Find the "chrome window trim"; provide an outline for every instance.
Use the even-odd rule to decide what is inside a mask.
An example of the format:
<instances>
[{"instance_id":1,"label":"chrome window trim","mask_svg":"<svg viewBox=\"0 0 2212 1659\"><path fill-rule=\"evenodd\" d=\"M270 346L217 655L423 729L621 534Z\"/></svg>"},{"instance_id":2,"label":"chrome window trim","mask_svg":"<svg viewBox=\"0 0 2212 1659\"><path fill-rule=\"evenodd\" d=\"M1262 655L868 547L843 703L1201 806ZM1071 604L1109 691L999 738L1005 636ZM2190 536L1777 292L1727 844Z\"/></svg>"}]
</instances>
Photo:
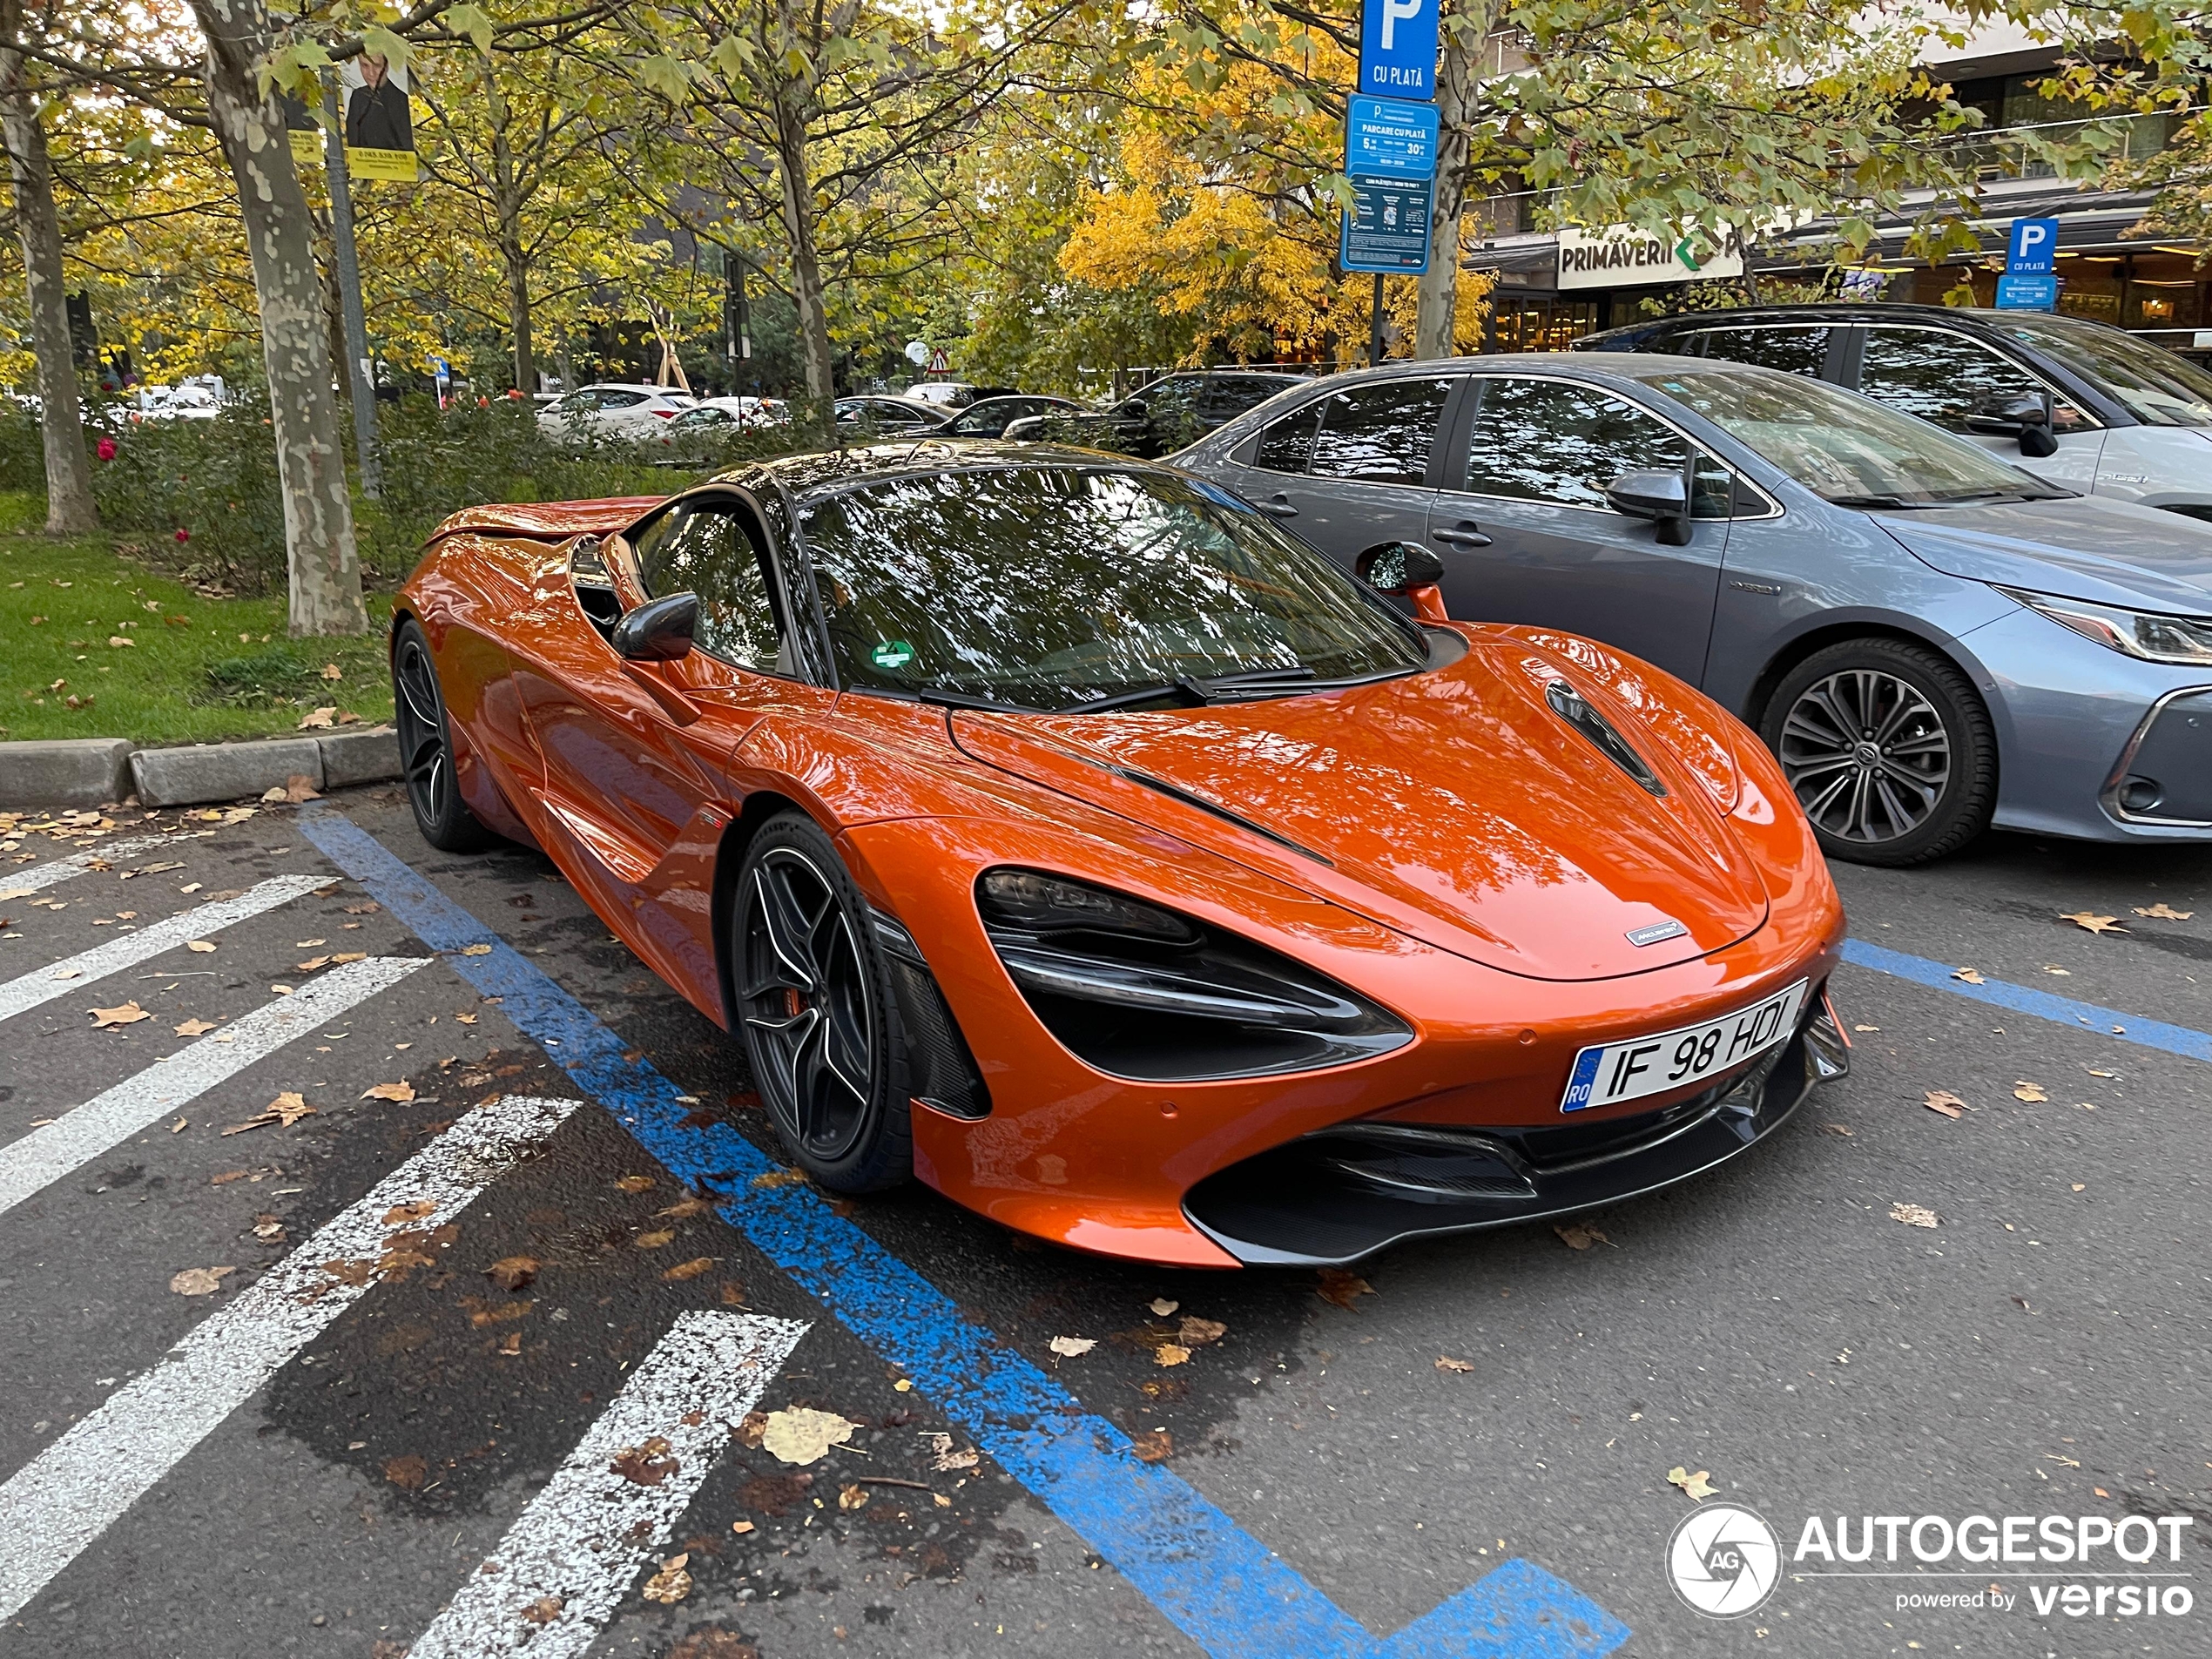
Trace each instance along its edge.
<instances>
[{"instance_id":1,"label":"chrome window trim","mask_svg":"<svg viewBox=\"0 0 2212 1659\"><path fill-rule=\"evenodd\" d=\"M2149 827L2212 828L2212 819L2185 819L2131 813L2120 806L2118 796L2121 784L2132 770L2133 763L2152 727L2170 704L2183 698L2212 696L2212 685L2178 688L2158 697L2131 734L2098 797L2099 805L2117 822Z\"/></svg>"},{"instance_id":2,"label":"chrome window trim","mask_svg":"<svg viewBox=\"0 0 2212 1659\"><path fill-rule=\"evenodd\" d=\"M2082 408L2078 399L2060 389L2033 367L2009 354L2003 348L1964 330L1915 320L1893 321L1861 318L1842 325L1860 328L1858 374L1862 384L1865 377L1865 350L1867 337L1877 328L1892 332L1912 332L1934 334L1964 341L1982 350L2018 371L2054 401L2074 411L2086 424L2060 435L2072 435L2072 432L2110 429L2092 410ZM1857 387L1841 388L1863 395L1871 396Z\"/></svg>"},{"instance_id":3,"label":"chrome window trim","mask_svg":"<svg viewBox=\"0 0 2212 1659\"><path fill-rule=\"evenodd\" d=\"M1469 381L1521 379L1563 384L1616 397L1673 431L1691 449L1711 454L1711 446L1690 433L1675 421L1599 381L1563 375L1518 370L1475 370L1468 372ZM1608 507L1521 496L1501 496L1462 487L1457 489L1445 488L1436 492L1439 497L1462 497L1597 514L1626 520L1630 517ZM1769 509L1759 514L1733 514L1724 518L1692 519L1693 523L1732 523L1765 521L1786 516L1786 509L1764 488L1716 455L1712 457L1728 466L1731 477L1750 487ZM1479 403L1474 415L1480 419Z\"/></svg>"}]
</instances>

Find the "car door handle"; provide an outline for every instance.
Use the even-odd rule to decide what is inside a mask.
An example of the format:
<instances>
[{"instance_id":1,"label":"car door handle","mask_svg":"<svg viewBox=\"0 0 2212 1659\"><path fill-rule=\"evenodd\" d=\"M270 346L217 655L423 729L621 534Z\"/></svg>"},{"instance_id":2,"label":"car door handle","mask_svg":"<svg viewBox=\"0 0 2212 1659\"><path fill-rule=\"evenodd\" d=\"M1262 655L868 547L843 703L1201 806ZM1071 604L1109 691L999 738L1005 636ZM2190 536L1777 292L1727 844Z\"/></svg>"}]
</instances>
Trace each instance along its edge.
<instances>
[{"instance_id":1,"label":"car door handle","mask_svg":"<svg viewBox=\"0 0 2212 1659\"><path fill-rule=\"evenodd\" d=\"M1282 519L1298 516L1299 509L1289 501L1284 494L1278 491L1268 500L1257 503L1260 511Z\"/></svg>"},{"instance_id":2,"label":"car door handle","mask_svg":"<svg viewBox=\"0 0 2212 1659\"><path fill-rule=\"evenodd\" d=\"M1493 538L1470 525L1457 528L1437 529L1432 532L1433 539L1467 548L1480 548L1493 545Z\"/></svg>"}]
</instances>

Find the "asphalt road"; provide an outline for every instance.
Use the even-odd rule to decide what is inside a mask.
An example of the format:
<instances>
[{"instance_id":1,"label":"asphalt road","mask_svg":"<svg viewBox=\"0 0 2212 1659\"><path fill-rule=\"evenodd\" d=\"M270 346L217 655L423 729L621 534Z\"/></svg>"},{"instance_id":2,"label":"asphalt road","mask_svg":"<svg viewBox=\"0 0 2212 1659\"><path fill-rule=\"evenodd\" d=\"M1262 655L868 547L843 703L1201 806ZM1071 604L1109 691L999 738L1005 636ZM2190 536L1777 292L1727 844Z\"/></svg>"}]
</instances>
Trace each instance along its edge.
<instances>
[{"instance_id":1,"label":"asphalt road","mask_svg":"<svg viewBox=\"0 0 2212 1659\"><path fill-rule=\"evenodd\" d=\"M536 1653L673 1656L1433 1654L2201 1656L2212 1651L2211 1254L2204 1241L2212 1116L2206 1062L2067 1010L1977 1001L1948 972L2212 1032L2212 852L2094 848L1998 836L1946 866L1907 873L1838 870L1857 940L1940 965L1936 985L1851 965L1835 983L1856 1063L1770 1143L1710 1177L1591 1216L1579 1250L1548 1224L1394 1251L1325 1300L1312 1273L1185 1274L1101 1262L1015 1238L919 1189L846 1204L737 1173L673 1170L651 1152L736 1131L773 1155L735 1046L630 956L534 853L432 853L388 790L327 801L519 955L432 938L334 865L293 808L122 819L89 840L16 829L0 857L0 1654L118 1658ZM2157 1556L2079 1564L1787 1561L1771 1599L1737 1621L1700 1617L1669 1584L1669 1534L1722 1502L1756 1509L1793 1556L1808 1519L1976 1515L2152 1520ZM981 1431L963 1366L1067 1391L1077 1481L1041 1501L1049 1424ZM809 1464L780 1438L811 1410L858 1426ZM1267 1635L1271 1572L1318 1622L1287 1646ZM1553 1579L1627 1628L1539 1621ZM535 968L616 1035L602 1042L529 986ZM685 1097L660 1119L608 1081L637 1074ZM2126 1616L2094 1590L2152 1581L2161 1612ZM1480 1618L1437 1609L1501 1568ZM1702 1507L1666 1477L1677 1467L1716 1488ZM1928 1595L1981 1595L1982 1607L1899 1607ZM2034 1605L2078 1581L2087 1613ZM2091 934L2064 912L2115 917L2125 932Z\"/></svg>"}]
</instances>

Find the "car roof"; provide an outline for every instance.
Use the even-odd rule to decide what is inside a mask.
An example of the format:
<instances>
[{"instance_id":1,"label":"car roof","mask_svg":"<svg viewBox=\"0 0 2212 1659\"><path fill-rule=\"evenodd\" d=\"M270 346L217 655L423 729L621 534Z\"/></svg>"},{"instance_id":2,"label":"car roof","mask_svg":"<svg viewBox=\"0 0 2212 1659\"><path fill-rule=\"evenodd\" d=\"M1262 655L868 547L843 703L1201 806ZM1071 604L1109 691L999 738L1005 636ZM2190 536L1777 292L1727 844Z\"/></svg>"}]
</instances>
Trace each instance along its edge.
<instances>
[{"instance_id":1,"label":"car roof","mask_svg":"<svg viewBox=\"0 0 2212 1659\"><path fill-rule=\"evenodd\" d=\"M745 487L771 482L797 496L818 495L876 480L933 474L1003 470L1012 467L1040 468L1055 465L1108 466L1119 469L1179 476L1176 469L1111 452L1072 447L989 440L950 441L924 437L825 451L772 457L719 475L711 482Z\"/></svg>"},{"instance_id":2,"label":"car roof","mask_svg":"<svg viewBox=\"0 0 2212 1659\"><path fill-rule=\"evenodd\" d=\"M1610 343L1676 333L1748 326L1879 321L1934 324L1973 333L1994 332L2002 323L2018 319L2024 314L1979 307L1961 307L1912 303L1832 301L1745 307L1685 314L1631 324L1592 334L1573 343L1576 350L1604 350Z\"/></svg>"}]
</instances>

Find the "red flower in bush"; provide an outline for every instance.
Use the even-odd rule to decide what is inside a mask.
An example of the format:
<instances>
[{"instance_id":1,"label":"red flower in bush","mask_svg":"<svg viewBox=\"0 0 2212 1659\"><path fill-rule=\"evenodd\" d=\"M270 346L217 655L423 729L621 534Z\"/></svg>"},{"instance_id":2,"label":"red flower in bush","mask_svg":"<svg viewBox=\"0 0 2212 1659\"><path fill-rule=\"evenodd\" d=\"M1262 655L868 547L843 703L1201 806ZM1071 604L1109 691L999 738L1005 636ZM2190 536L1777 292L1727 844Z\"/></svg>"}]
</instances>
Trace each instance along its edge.
<instances>
[{"instance_id":1,"label":"red flower in bush","mask_svg":"<svg viewBox=\"0 0 2212 1659\"><path fill-rule=\"evenodd\" d=\"M96 452L98 459L103 462L112 461L118 453L118 447L111 436L101 435L96 446Z\"/></svg>"},{"instance_id":2,"label":"red flower in bush","mask_svg":"<svg viewBox=\"0 0 2212 1659\"><path fill-rule=\"evenodd\" d=\"M179 527L174 533L176 541L180 543L189 543L190 538L190 533L187 528Z\"/></svg>"}]
</instances>

